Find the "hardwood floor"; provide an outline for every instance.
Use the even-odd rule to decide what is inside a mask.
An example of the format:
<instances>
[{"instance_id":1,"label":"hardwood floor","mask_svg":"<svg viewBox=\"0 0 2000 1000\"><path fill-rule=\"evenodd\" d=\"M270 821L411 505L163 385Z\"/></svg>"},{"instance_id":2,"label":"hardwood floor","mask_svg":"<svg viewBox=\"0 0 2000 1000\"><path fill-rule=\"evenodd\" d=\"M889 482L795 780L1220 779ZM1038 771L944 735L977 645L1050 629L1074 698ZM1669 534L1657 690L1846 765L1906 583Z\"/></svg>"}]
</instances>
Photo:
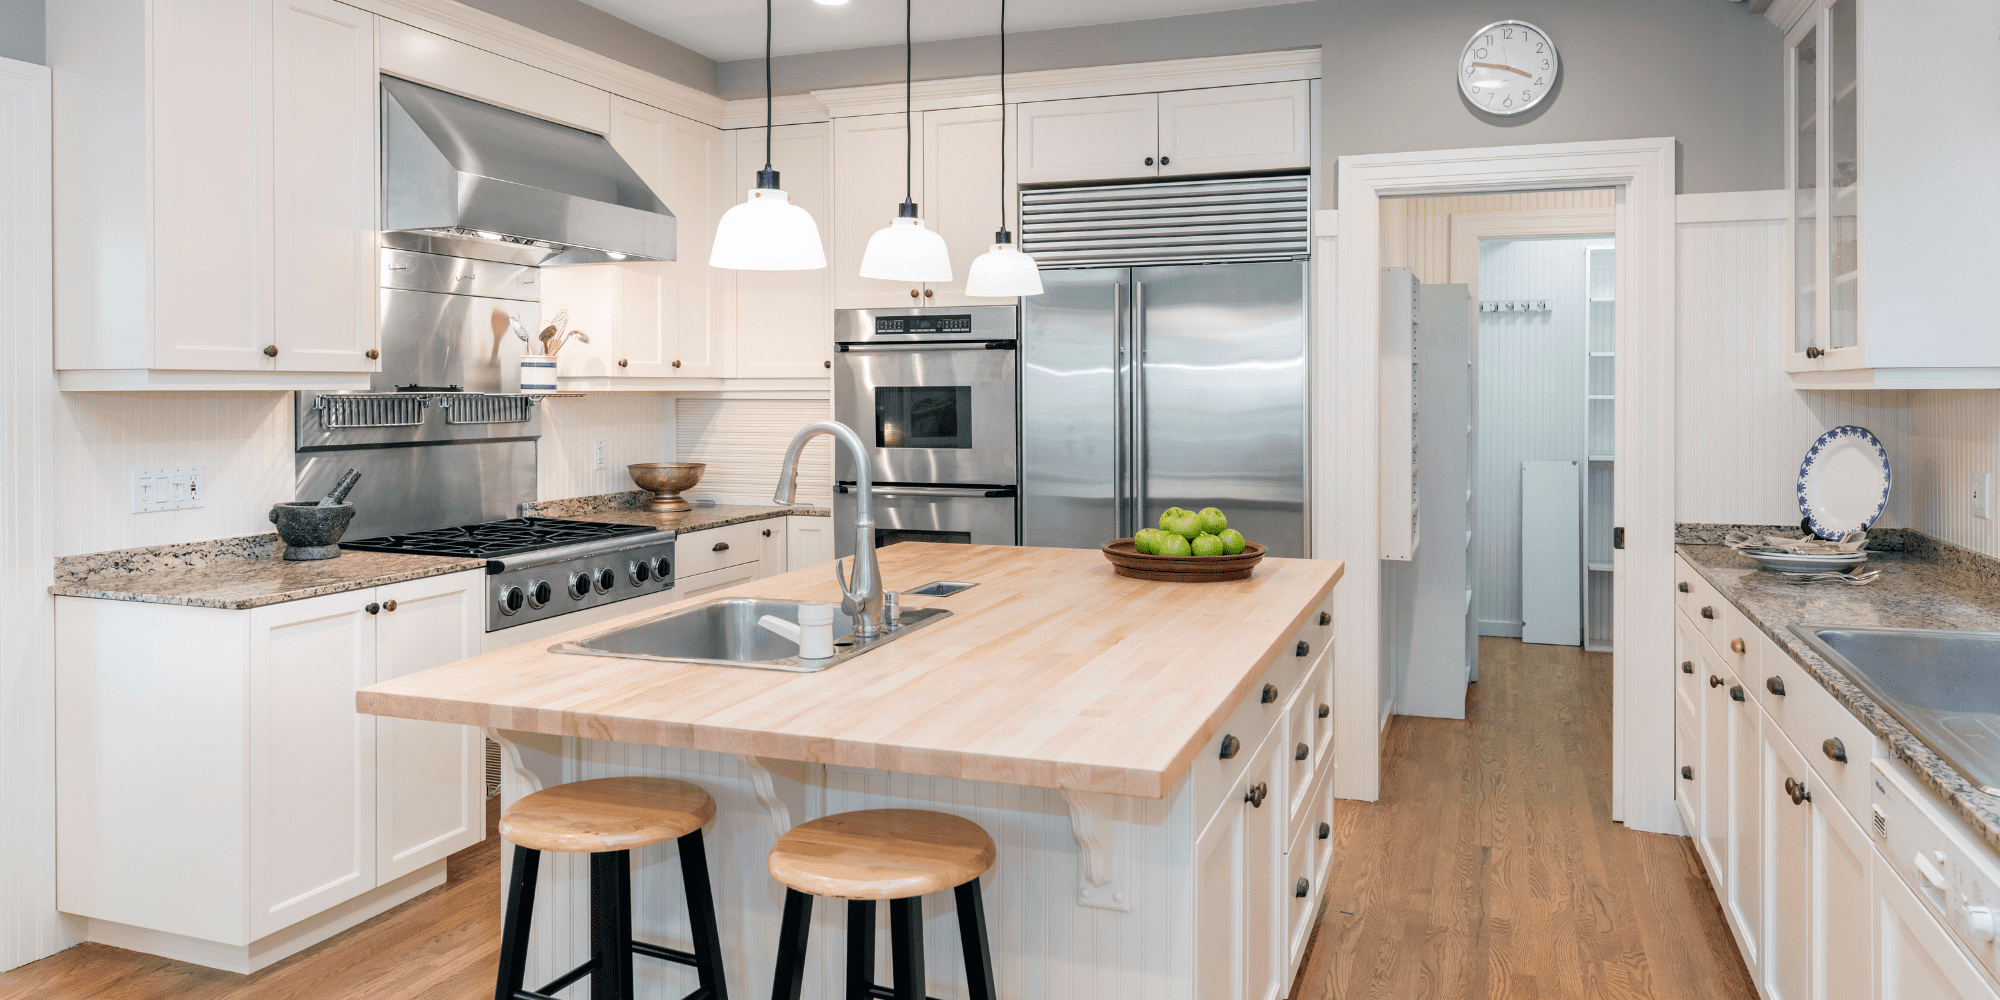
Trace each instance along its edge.
<instances>
[{"instance_id":1,"label":"hardwood floor","mask_svg":"<svg viewBox=\"0 0 2000 1000\"><path fill-rule=\"evenodd\" d=\"M1338 803L1336 844L1326 906L1293 990L1295 1000L1365 998L1554 998L1753 999L1757 996L1690 839L1634 832L1610 820L1611 678L1610 655L1487 637L1481 640L1481 681L1471 686L1466 721L1394 716L1387 734L1381 800Z\"/></svg>"},{"instance_id":2,"label":"hardwood floor","mask_svg":"<svg viewBox=\"0 0 2000 1000\"><path fill-rule=\"evenodd\" d=\"M1644 998L1656 1000L1753 1000L1756 995L1689 840L1630 831L1609 820L1610 676L1608 655L1489 638L1482 641L1482 682L1473 685L1466 721L1396 717L1389 728L1382 801L1339 803L1335 863L1325 909L1293 990L1294 1000ZM0 976L0 997L51 1000L246 1000L470 1000L491 996L499 936L498 841L491 832L487 841L451 857L448 885L255 975L242 977L91 943Z\"/></svg>"}]
</instances>

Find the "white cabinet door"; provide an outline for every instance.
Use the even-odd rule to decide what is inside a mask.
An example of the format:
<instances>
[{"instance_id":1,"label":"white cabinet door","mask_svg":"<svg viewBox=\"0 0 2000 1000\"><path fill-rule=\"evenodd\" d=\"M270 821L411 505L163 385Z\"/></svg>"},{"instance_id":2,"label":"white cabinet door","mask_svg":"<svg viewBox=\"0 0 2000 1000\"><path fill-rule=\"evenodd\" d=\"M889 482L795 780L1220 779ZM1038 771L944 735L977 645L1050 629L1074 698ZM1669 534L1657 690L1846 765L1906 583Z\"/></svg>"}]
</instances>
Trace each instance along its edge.
<instances>
[{"instance_id":1,"label":"white cabinet door","mask_svg":"<svg viewBox=\"0 0 2000 1000\"><path fill-rule=\"evenodd\" d=\"M355 711L354 691L375 681L375 619L364 608L375 600L373 591L354 591L258 608L251 611L250 683L251 937L260 937L364 892L377 884L375 841L375 718Z\"/></svg>"},{"instance_id":2,"label":"white cabinet door","mask_svg":"<svg viewBox=\"0 0 2000 1000\"><path fill-rule=\"evenodd\" d=\"M485 832L483 794L483 738L471 727L380 716L375 719L376 866L378 883L386 883L483 840ZM385 681L478 655L484 636L483 571L401 582L376 589L375 682Z\"/></svg>"},{"instance_id":3,"label":"white cabinet door","mask_svg":"<svg viewBox=\"0 0 2000 1000\"><path fill-rule=\"evenodd\" d=\"M833 308L888 308L920 305L922 283L861 278L858 271L871 235L892 223L905 196L906 143L904 114L887 114L836 119L833 123L834 163L833 227L827 248L832 274ZM917 198L924 197L922 172L924 163L922 118L917 119L907 159L916 173L908 190ZM929 207L919 202L920 215Z\"/></svg>"},{"instance_id":4,"label":"white cabinet door","mask_svg":"<svg viewBox=\"0 0 2000 1000\"><path fill-rule=\"evenodd\" d=\"M662 345L672 344L671 349L654 352L629 351L632 374L653 373L695 378L713 378L730 376L725 341L723 298L724 283L713 279L714 272L708 265L720 205L730 203L726 192L738 186L736 181L722 177L726 136L721 129L669 115L673 167L672 194L665 199L677 218L677 262L652 267L672 269L677 286L677 316L661 321L676 331L672 339L662 337Z\"/></svg>"},{"instance_id":5,"label":"white cabinet door","mask_svg":"<svg viewBox=\"0 0 2000 1000\"><path fill-rule=\"evenodd\" d=\"M759 568L757 578L761 579L786 572L788 565L788 534L785 523L788 518L771 518L755 524L758 535Z\"/></svg>"},{"instance_id":6,"label":"white cabinet door","mask_svg":"<svg viewBox=\"0 0 2000 1000\"><path fill-rule=\"evenodd\" d=\"M1260 170L1303 169L1310 167L1311 101L1308 80L1171 92L1158 95L1159 132L1158 139L1160 176Z\"/></svg>"},{"instance_id":7,"label":"white cabinet door","mask_svg":"<svg viewBox=\"0 0 2000 1000\"><path fill-rule=\"evenodd\" d=\"M560 354L562 375L667 377L677 373L670 363L677 348L691 254L690 230L705 218L704 198L691 198L677 158L679 144L676 129L681 120L665 111L614 96L607 140L676 215L676 262L641 262L548 268L544 270L544 322L552 322L557 309L569 308L573 298L588 303L582 311L571 309L570 328L583 330L593 338L589 346L572 339ZM697 193L705 191L708 178L702 157L696 152L692 181ZM698 278L706 279L706 249L692 262Z\"/></svg>"},{"instance_id":8,"label":"white cabinet door","mask_svg":"<svg viewBox=\"0 0 2000 1000\"><path fill-rule=\"evenodd\" d=\"M832 349L831 273L825 268L805 271L733 271L735 300L736 378L828 378ZM793 204L810 213L819 229L823 251L832 232L832 124L814 123L773 128L770 157L780 175L780 183ZM734 206L745 197L766 157L765 129L759 128L734 131L735 166L721 192L724 206Z\"/></svg>"},{"instance_id":9,"label":"white cabinet door","mask_svg":"<svg viewBox=\"0 0 2000 1000\"><path fill-rule=\"evenodd\" d=\"M1018 105L1019 177L1022 183L1153 177L1160 172L1156 163L1159 147L1159 95L1141 94L1110 97L1028 103Z\"/></svg>"},{"instance_id":10,"label":"white cabinet door","mask_svg":"<svg viewBox=\"0 0 2000 1000\"><path fill-rule=\"evenodd\" d=\"M1814 840L1813 845L1813 997L1817 1000L1869 1000L1872 977L1871 927L1868 918L1873 850L1861 827L1830 794L1822 798L1815 789L1813 803Z\"/></svg>"},{"instance_id":11,"label":"white cabinet door","mask_svg":"<svg viewBox=\"0 0 2000 1000\"><path fill-rule=\"evenodd\" d=\"M1242 1000L1244 977L1244 921L1243 858L1245 805L1225 805L1204 831L1195 846L1195 996L1208 1000Z\"/></svg>"},{"instance_id":12,"label":"white cabinet door","mask_svg":"<svg viewBox=\"0 0 2000 1000\"><path fill-rule=\"evenodd\" d=\"M1811 1000L1814 916L1824 904L1814 897L1815 845L1814 799L1816 775L1784 734L1764 717L1761 801L1761 868L1766 878L1763 941L1766 950L1761 965L1760 983L1764 1000ZM1838 810L1831 795L1820 788L1819 797ZM1791 790L1803 784L1796 800Z\"/></svg>"},{"instance_id":13,"label":"white cabinet door","mask_svg":"<svg viewBox=\"0 0 2000 1000\"><path fill-rule=\"evenodd\" d=\"M1247 1000L1276 1000L1287 991L1284 922L1289 893L1284 862L1286 819L1280 768L1281 732L1273 731L1245 768L1243 783L1246 793L1261 799L1261 805L1243 801L1242 879L1243 919L1241 934L1243 953L1243 997Z\"/></svg>"},{"instance_id":14,"label":"white cabinet door","mask_svg":"<svg viewBox=\"0 0 2000 1000\"><path fill-rule=\"evenodd\" d=\"M787 551L787 569L795 569L827 563L835 558L834 520L829 517L795 515L786 517Z\"/></svg>"},{"instance_id":15,"label":"white cabinet door","mask_svg":"<svg viewBox=\"0 0 2000 1000\"><path fill-rule=\"evenodd\" d=\"M275 362L278 371L367 372L378 366L368 354L377 345L377 104L374 15L332 0L279 0L274 4L273 119L273 192L275 224Z\"/></svg>"},{"instance_id":16,"label":"white cabinet door","mask_svg":"<svg viewBox=\"0 0 2000 1000\"><path fill-rule=\"evenodd\" d=\"M923 210L926 224L944 237L952 261L953 280L926 285L925 305L994 304L1000 300L967 296L963 291L972 262L991 247L995 231L1002 228L1003 206L1008 230L1015 230L1013 150L1017 137L1008 131L1008 149L1003 153L1001 139L1003 111L998 105L925 112L923 116Z\"/></svg>"},{"instance_id":17,"label":"white cabinet door","mask_svg":"<svg viewBox=\"0 0 2000 1000\"><path fill-rule=\"evenodd\" d=\"M1763 807L1766 798L1762 776L1761 711L1743 686L1741 677L1722 673L1725 685L1717 690L1724 697L1711 705L1719 705L1727 718L1728 764L1728 825L1729 885L1723 904L1739 934L1746 964L1754 978L1759 978L1765 957L1763 916L1766 890L1762 850Z\"/></svg>"},{"instance_id":18,"label":"white cabinet door","mask_svg":"<svg viewBox=\"0 0 2000 1000\"><path fill-rule=\"evenodd\" d=\"M1871 852L1876 984L1874 1000L1996 1000L2000 995L1985 980L1975 962L1963 953L1949 935L1903 883L1893 867L1878 855Z\"/></svg>"},{"instance_id":19,"label":"white cabinet door","mask_svg":"<svg viewBox=\"0 0 2000 1000\"><path fill-rule=\"evenodd\" d=\"M1697 792L1700 796L1697 844L1718 897L1726 902L1729 890L1729 725L1731 714L1727 709L1726 684L1713 655L1705 644L1697 640L1695 666L1700 677L1702 708L1699 720L1701 760L1697 767Z\"/></svg>"},{"instance_id":20,"label":"white cabinet door","mask_svg":"<svg viewBox=\"0 0 2000 1000\"><path fill-rule=\"evenodd\" d=\"M152 39L150 89L144 103L151 108L150 149L129 149L126 155L147 158L152 167L149 216L128 220L136 226L150 226L150 246L120 251L150 254L150 287L126 288L123 294L152 296L153 368L176 370L272 371L276 363L263 352L274 343L272 285L274 275L269 180L271 175L270 110L266 102L270 69L271 0L154 0L144 17Z\"/></svg>"}]
</instances>

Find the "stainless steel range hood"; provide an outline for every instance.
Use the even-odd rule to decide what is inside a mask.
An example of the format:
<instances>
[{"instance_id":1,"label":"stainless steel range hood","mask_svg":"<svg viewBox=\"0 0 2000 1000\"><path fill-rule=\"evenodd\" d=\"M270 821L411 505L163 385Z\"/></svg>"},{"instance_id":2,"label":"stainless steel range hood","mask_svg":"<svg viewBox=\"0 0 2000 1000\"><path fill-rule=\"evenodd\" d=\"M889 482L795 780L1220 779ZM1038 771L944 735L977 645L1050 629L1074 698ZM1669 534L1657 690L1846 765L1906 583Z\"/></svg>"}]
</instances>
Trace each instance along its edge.
<instances>
[{"instance_id":1,"label":"stainless steel range hood","mask_svg":"<svg viewBox=\"0 0 2000 1000\"><path fill-rule=\"evenodd\" d=\"M648 186L601 136L385 75L382 79L384 180L383 245L403 249L520 264L548 266L631 260L674 260L677 220Z\"/></svg>"}]
</instances>

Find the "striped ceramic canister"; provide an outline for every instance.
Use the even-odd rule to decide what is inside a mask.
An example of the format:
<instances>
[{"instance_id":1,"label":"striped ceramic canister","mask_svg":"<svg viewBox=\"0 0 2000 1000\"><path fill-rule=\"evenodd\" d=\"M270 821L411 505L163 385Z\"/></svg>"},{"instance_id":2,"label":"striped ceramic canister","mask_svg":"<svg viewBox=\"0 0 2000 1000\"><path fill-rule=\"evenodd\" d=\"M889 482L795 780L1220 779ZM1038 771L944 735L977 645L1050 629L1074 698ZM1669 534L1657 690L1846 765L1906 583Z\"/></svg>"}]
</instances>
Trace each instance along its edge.
<instances>
[{"instance_id":1,"label":"striped ceramic canister","mask_svg":"<svg viewBox=\"0 0 2000 1000\"><path fill-rule=\"evenodd\" d=\"M554 356L544 355L521 356L519 370L520 392L524 394L552 394L557 392L557 360Z\"/></svg>"}]
</instances>

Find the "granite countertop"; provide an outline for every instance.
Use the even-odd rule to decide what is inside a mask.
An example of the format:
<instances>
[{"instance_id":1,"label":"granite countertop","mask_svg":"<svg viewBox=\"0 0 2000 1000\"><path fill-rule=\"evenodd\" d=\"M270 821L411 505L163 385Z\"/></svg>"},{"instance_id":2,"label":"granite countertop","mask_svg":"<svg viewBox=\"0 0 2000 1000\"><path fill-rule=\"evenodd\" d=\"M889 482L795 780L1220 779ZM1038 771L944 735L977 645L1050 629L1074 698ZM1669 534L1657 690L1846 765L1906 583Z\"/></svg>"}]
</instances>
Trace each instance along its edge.
<instances>
[{"instance_id":1,"label":"granite countertop","mask_svg":"<svg viewBox=\"0 0 2000 1000\"><path fill-rule=\"evenodd\" d=\"M708 504L696 502L692 511L673 513L648 512L641 507L654 496L649 490L521 504L520 516L559 519L648 525L684 533L781 516L830 516L830 510L821 507Z\"/></svg>"},{"instance_id":2,"label":"granite countertop","mask_svg":"<svg viewBox=\"0 0 2000 1000\"><path fill-rule=\"evenodd\" d=\"M1956 770L1931 751L1900 722L1789 629L1794 624L2000 631L2000 592L1993 589L1995 565L1983 556L1915 535L1907 551L1871 552L1869 565L1883 572L1877 583L1863 587L1793 584L1758 569L1749 559L1723 545L1681 544L1675 548L1705 579L1887 744L1891 752L1909 767L1995 849L2000 851L2000 798L1980 792Z\"/></svg>"},{"instance_id":3,"label":"granite countertop","mask_svg":"<svg viewBox=\"0 0 2000 1000\"><path fill-rule=\"evenodd\" d=\"M51 595L238 610L373 587L485 567L483 559L345 551L336 559L294 562L282 560L283 544L274 533L172 545L118 550L57 558Z\"/></svg>"}]
</instances>

